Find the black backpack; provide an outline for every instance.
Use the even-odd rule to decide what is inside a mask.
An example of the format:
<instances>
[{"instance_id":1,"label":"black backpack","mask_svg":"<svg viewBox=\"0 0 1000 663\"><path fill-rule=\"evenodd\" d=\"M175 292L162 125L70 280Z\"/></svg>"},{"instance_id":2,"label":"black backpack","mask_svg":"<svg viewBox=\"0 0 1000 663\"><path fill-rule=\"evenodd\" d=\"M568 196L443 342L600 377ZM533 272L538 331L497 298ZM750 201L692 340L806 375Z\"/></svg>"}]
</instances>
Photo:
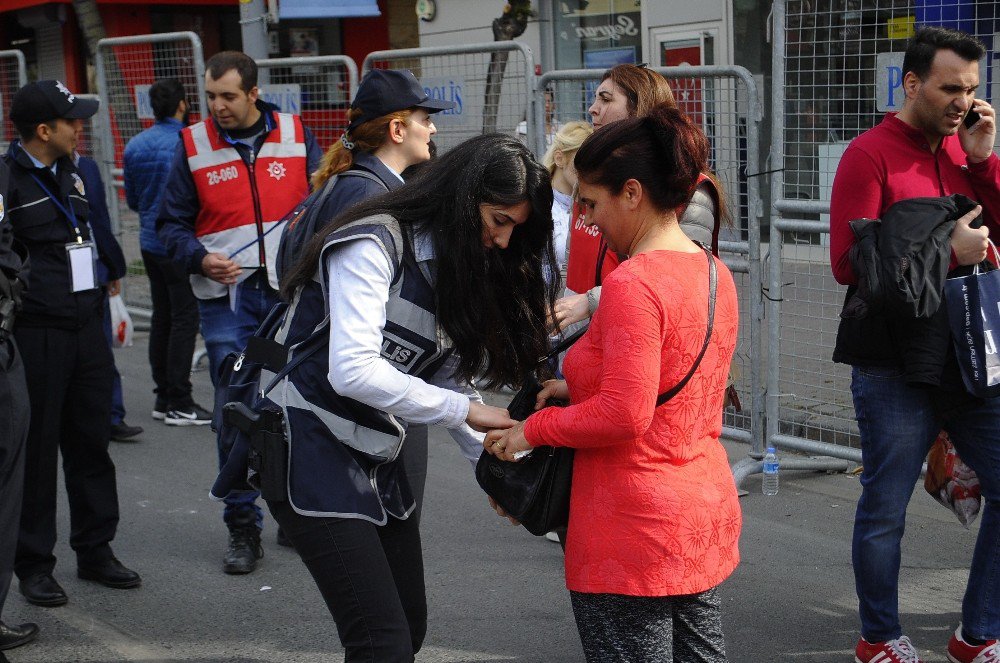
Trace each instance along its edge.
<instances>
[{"instance_id":1,"label":"black backpack","mask_svg":"<svg viewBox=\"0 0 1000 663\"><path fill-rule=\"evenodd\" d=\"M279 281L283 279L286 273L295 263L301 254L303 246L316 235L329 219L320 219L320 211L339 180L344 177L359 177L376 182L388 191L383 182L374 174L364 170L350 169L328 179L323 187L314 191L282 219L283 228L281 240L275 264Z\"/></svg>"}]
</instances>

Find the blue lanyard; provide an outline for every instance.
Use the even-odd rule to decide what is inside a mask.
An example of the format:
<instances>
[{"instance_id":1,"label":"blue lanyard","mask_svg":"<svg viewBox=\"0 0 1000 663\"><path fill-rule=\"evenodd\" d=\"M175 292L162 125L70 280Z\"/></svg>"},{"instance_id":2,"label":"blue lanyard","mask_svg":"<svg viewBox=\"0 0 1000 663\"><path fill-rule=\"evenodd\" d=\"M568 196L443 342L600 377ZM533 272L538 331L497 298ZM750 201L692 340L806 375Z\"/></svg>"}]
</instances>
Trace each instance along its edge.
<instances>
[{"instance_id":1,"label":"blue lanyard","mask_svg":"<svg viewBox=\"0 0 1000 663\"><path fill-rule=\"evenodd\" d=\"M243 251L261 242L261 240L273 231L283 225L283 222L279 221L270 229L263 233L261 237L256 238L233 252L228 256L230 260Z\"/></svg>"},{"instance_id":2,"label":"blue lanyard","mask_svg":"<svg viewBox=\"0 0 1000 663\"><path fill-rule=\"evenodd\" d=\"M73 210L72 205L67 198L66 206L54 195L48 189L34 173L29 173L38 185L43 191L57 207L67 218L70 222L76 235L76 240L78 244L82 244L83 240L79 228L77 218Z\"/></svg>"}]
</instances>

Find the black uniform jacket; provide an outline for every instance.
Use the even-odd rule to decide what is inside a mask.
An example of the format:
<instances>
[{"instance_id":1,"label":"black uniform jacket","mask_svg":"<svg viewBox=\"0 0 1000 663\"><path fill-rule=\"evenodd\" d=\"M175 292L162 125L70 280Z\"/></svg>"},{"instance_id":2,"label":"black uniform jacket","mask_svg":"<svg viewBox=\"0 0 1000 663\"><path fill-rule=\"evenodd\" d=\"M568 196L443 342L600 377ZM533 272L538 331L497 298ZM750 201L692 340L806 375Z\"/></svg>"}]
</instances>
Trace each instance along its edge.
<instances>
[{"instance_id":1,"label":"black uniform jacket","mask_svg":"<svg viewBox=\"0 0 1000 663\"><path fill-rule=\"evenodd\" d=\"M76 224L83 242L92 240L89 222L90 211L83 182L69 157L59 158L55 176L49 168L37 167L16 140L3 157L10 169L11 181L5 204L7 220L12 225L14 237L26 247L31 263L30 278L25 279L26 290L23 295L23 306L17 320L18 326L78 329L95 316L103 316L104 291L101 287L75 293L71 292L71 275L66 245L76 241L77 235L70 217L60 209L72 210L76 217ZM44 189L59 199L58 206Z\"/></svg>"}]
</instances>

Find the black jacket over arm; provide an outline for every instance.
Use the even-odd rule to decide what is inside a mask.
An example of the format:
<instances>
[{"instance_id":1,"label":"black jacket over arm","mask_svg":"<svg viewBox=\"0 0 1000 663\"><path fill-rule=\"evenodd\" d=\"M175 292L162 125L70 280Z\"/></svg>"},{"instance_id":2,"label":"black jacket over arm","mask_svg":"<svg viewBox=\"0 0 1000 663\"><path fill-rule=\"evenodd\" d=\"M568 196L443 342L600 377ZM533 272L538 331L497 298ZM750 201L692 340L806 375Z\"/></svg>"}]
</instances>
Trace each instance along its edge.
<instances>
[{"instance_id":1,"label":"black jacket over arm","mask_svg":"<svg viewBox=\"0 0 1000 663\"><path fill-rule=\"evenodd\" d=\"M954 353L946 309L942 306L944 285L951 257L950 236L957 220L977 204L964 196L957 194L938 198L916 198L897 202L886 211L881 220L852 220L851 226L858 238L850 253L853 268L858 277L858 285L849 287L841 317L833 359L837 362L863 367L901 367L910 386L934 389L937 393L935 400L944 411L975 401L965 390Z\"/></svg>"}]
</instances>

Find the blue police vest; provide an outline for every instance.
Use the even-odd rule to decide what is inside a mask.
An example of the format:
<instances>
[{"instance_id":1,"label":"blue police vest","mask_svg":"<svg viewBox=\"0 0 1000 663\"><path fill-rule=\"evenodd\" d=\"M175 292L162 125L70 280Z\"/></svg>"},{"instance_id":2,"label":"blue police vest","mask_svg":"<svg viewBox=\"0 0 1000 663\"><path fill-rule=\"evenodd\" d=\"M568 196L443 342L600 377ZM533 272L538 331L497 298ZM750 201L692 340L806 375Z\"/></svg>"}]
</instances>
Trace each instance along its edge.
<instances>
[{"instance_id":1,"label":"blue police vest","mask_svg":"<svg viewBox=\"0 0 1000 663\"><path fill-rule=\"evenodd\" d=\"M267 397L282 408L289 445L288 495L295 512L308 516L361 518L383 525L389 517L406 518L414 506L414 499L398 457L405 438L405 425L391 415L335 393L328 380L329 367L328 350L320 348L274 387ZM449 341L437 325L434 289L428 272L424 272L415 258L411 228L402 228L394 218L383 215L358 220L328 235L313 279L297 292L274 339L289 348L289 358L295 357L295 349L328 323L326 259L332 247L363 238L374 239L385 253L394 271L387 303L381 355L403 373L423 378L433 375L452 352ZM273 375L264 371L260 383L267 384Z\"/></svg>"}]
</instances>

